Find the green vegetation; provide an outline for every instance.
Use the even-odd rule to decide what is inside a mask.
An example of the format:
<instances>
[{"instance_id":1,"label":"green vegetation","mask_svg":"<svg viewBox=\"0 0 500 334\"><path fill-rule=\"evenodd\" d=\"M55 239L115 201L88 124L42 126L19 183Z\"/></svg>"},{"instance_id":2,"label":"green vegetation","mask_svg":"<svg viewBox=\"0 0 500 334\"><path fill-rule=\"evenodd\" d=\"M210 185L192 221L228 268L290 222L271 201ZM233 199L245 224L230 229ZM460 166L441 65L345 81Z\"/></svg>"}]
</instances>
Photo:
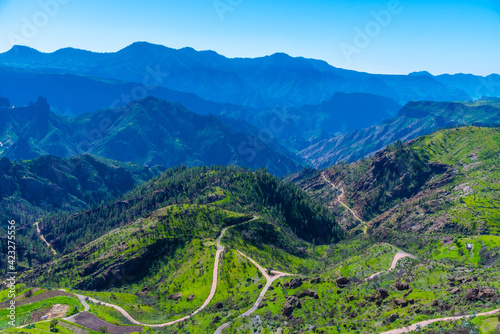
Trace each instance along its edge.
<instances>
[{"instance_id":1,"label":"green vegetation","mask_svg":"<svg viewBox=\"0 0 500 334\"><path fill-rule=\"evenodd\" d=\"M203 304L211 288L217 237L227 228L221 242L226 248L221 257L217 290L208 307L186 321L162 328L146 329L151 333L212 333L225 322L234 321L224 333L379 333L426 320L464 314L476 314L500 308L500 237L494 233L499 226L496 215L500 137L497 129L471 127L446 130L405 143L396 143L373 157L353 164L339 164L324 172L325 176L345 192L343 200L367 220L367 233L343 233L339 225L348 226L336 200L340 193L324 180L320 172L307 172L292 178L314 197L310 197L298 187L270 175L263 170L252 172L234 167L201 167L172 169L131 191L115 202L73 215L52 215L46 222L48 235L62 254L51 263L34 268L22 275L17 295L27 292L31 286L71 287L74 292L122 307L136 320L150 324L164 323L189 315ZM430 333L460 333L464 330L493 334L499 325L497 317L477 317L452 323L437 323L424 330ZM239 251L252 258L265 268L294 274L275 281L255 313L244 319L236 318L252 307L266 282L262 274ZM90 312L114 324L130 323L114 309L90 302ZM401 259L394 270L388 270L399 250L410 253L417 257ZM478 192L489 205L480 208L466 199ZM43 306L39 303L18 307L26 315ZM462 211L477 219L459 220ZM0 298L6 299L5 292L0 291Z\"/></svg>"},{"instance_id":2,"label":"green vegetation","mask_svg":"<svg viewBox=\"0 0 500 334\"><path fill-rule=\"evenodd\" d=\"M81 304L77 299L69 297L64 296L60 296L29 304L16 307L16 325L22 325L30 323L30 321L35 311L48 311L53 305L57 304L68 305L70 308L75 307L79 308L83 308ZM8 321L9 309L0 309L0 328L4 328L8 327Z\"/></svg>"}]
</instances>

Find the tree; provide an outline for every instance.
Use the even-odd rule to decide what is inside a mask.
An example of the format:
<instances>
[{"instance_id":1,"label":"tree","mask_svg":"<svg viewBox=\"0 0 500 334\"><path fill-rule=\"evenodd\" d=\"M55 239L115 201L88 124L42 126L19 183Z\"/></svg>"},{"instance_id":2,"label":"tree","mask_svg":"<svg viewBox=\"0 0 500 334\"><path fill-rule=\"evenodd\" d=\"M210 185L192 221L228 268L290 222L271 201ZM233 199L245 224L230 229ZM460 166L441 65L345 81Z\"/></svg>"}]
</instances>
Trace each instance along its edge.
<instances>
[{"instance_id":1,"label":"tree","mask_svg":"<svg viewBox=\"0 0 500 334\"><path fill-rule=\"evenodd\" d=\"M50 331L53 332L58 332L58 329L55 327L58 325L58 321L57 319L53 319L52 321L51 319L50 326Z\"/></svg>"}]
</instances>

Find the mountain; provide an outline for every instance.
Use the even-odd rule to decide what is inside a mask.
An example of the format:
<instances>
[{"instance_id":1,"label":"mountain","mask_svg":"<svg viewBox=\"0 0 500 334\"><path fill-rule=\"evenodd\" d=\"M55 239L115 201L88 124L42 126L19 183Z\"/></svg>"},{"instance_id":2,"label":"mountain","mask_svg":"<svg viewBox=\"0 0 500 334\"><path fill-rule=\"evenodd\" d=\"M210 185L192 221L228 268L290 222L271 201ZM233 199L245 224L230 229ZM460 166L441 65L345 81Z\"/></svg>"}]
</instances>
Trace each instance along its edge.
<instances>
[{"instance_id":1,"label":"mountain","mask_svg":"<svg viewBox=\"0 0 500 334\"><path fill-rule=\"evenodd\" d=\"M471 97L476 100L482 99L483 96L500 97L500 75L496 74L492 74L485 77L477 76L470 74L458 74L454 75L444 74L434 78L439 82L445 85L455 87L467 93Z\"/></svg>"},{"instance_id":2,"label":"mountain","mask_svg":"<svg viewBox=\"0 0 500 334\"><path fill-rule=\"evenodd\" d=\"M104 108L125 106L134 100L148 96L152 96L175 103L180 103L196 113L205 115L231 112L252 113L251 109L223 103L216 103L204 100L193 94L174 91L160 86L158 82L161 77L136 83L94 77L86 75L76 75L65 73L50 73L42 71L36 71L0 66L0 94L8 97L12 104L18 106L26 105L40 96L43 96L51 102L51 110L58 114L73 117Z\"/></svg>"},{"instance_id":3,"label":"mountain","mask_svg":"<svg viewBox=\"0 0 500 334\"><path fill-rule=\"evenodd\" d=\"M256 109L251 112L240 110L226 111L222 115L230 119L243 120L253 125L258 129L263 129L266 136L269 131L274 139L293 152L297 152L320 140L358 129L362 129L379 123L396 115L401 108L396 102L390 99L370 94L360 93L335 93L332 98L317 105L307 105L297 108Z\"/></svg>"},{"instance_id":4,"label":"mountain","mask_svg":"<svg viewBox=\"0 0 500 334\"><path fill-rule=\"evenodd\" d=\"M353 131L342 135L320 141L301 151L298 155L316 167L324 167L332 165L339 161L354 161L377 151L398 140L409 140L432 132L439 129L457 125L471 125L476 123L486 125L500 125L500 103L494 101L479 101L471 103L463 102L411 102L401 109L396 117L365 129Z\"/></svg>"},{"instance_id":5,"label":"mountain","mask_svg":"<svg viewBox=\"0 0 500 334\"><path fill-rule=\"evenodd\" d=\"M7 229L7 221L14 220L18 223L17 244L19 251L18 256L20 261L36 258L39 251L39 260L47 259L48 255L44 244L38 242L35 236L32 241L23 231L28 228L43 215L58 212L67 212L71 213L110 201L121 196L138 185L160 174L166 168L158 166L152 168L108 160L85 154L68 159L64 159L52 156L45 156L27 161L11 161L6 158L0 158L0 219L2 223L0 228Z\"/></svg>"},{"instance_id":6,"label":"mountain","mask_svg":"<svg viewBox=\"0 0 500 334\"><path fill-rule=\"evenodd\" d=\"M446 85L429 76L377 75L339 69L319 60L300 58L294 58L282 53L254 59L242 58L229 59L211 51L196 51L192 48L174 49L139 41L115 53L97 53L73 49L63 49L50 53L42 53L26 47L16 46L9 51L0 55L0 64L18 68L55 73L75 74L142 83L142 82L158 79L156 83L163 87L177 91L192 93L206 100L260 108L272 108L276 106L289 106L314 105L330 99L335 92L349 92L368 93L390 98L403 105L412 100L451 101L467 101L471 98L463 91L455 87Z\"/></svg>"},{"instance_id":7,"label":"mountain","mask_svg":"<svg viewBox=\"0 0 500 334\"><path fill-rule=\"evenodd\" d=\"M340 163L323 171L303 172L290 177L304 189L311 189L310 194L324 203L333 201L331 197L325 197L325 192L319 190L325 187L330 190L332 186L325 181L327 180L344 191L342 195L346 203L355 210L361 219L367 222L372 231L383 228L387 230L424 233L441 232L457 232L495 234L500 231L498 205L500 199L494 189L498 174L495 167L498 163L500 148L500 128L461 127L443 130L402 143L398 142L378 152L372 157L349 164Z\"/></svg>"},{"instance_id":8,"label":"mountain","mask_svg":"<svg viewBox=\"0 0 500 334\"><path fill-rule=\"evenodd\" d=\"M497 310L500 299L498 281L500 257L498 178L500 132L498 128L463 127L443 130L403 143L397 143L371 157L350 164L342 163L322 171L307 170L292 176L310 195L295 185L260 170L253 172L234 167L181 167L168 170L159 177L139 186L118 200L73 215L55 214L40 221L42 232L59 253L50 262L25 268L18 278L19 288L16 313L39 330L49 325L38 322L47 309L61 309L59 317L77 313L72 322L55 322L56 329L74 332L96 324L118 332L132 331L127 325L141 326L138 332L161 333L170 332L213 333L224 326L234 333L318 332L333 333L383 333L394 330L405 333L409 325L425 327L427 322L443 319L419 331L433 333L493 333L498 325ZM362 221L346 234L339 226L346 216L357 217ZM0 292L0 317L7 317L9 300L5 289ZM458 314L463 315L460 321L448 322L443 320ZM4 334L13 331L2 321L0 328ZM89 310L83 313L83 300L87 300ZM329 211L319 203L333 207Z\"/></svg>"},{"instance_id":9,"label":"mountain","mask_svg":"<svg viewBox=\"0 0 500 334\"><path fill-rule=\"evenodd\" d=\"M51 113L47 101L42 98L26 107L2 109L0 113L0 140L3 144L0 151L0 156L16 159L31 159L37 156L49 154L66 158L86 152L100 157L126 162L151 165L164 165L170 167L182 164L193 165L224 165L235 164L257 169L263 167L278 175L283 175L300 169L302 164L295 159L282 153L278 153L259 139L243 133L231 130L214 116L202 116L194 113L181 106L150 97L117 109L106 109L86 114L70 119Z\"/></svg>"}]
</instances>

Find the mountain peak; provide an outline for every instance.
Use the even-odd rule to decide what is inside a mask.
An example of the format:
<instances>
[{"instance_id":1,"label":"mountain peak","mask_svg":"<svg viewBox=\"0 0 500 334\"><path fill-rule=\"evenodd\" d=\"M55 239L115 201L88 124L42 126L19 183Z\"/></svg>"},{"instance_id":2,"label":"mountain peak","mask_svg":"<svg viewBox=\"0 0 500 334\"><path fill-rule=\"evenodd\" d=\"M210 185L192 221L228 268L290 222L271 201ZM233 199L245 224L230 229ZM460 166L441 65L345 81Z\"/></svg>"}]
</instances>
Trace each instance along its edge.
<instances>
[{"instance_id":1,"label":"mountain peak","mask_svg":"<svg viewBox=\"0 0 500 334\"><path fill-rule=\"evenodd\" d=\"M421 71L417 72L413 72L408 75L409 76L426 76L433 77L433 75L427 71Z\"/></svg>"}]
</instances>

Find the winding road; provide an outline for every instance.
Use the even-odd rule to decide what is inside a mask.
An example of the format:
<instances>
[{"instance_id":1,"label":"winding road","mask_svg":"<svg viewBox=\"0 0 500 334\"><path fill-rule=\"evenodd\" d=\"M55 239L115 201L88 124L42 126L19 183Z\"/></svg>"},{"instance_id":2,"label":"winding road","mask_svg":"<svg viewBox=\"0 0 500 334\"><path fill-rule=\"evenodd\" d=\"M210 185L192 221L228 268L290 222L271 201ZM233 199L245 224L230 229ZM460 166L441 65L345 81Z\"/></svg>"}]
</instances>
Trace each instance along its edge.
<instances>
[{"instance_id":1,"label":"winding road","mask_svg":"<svg viewBox=\"0 0 500 334\"><path fill-rule=\"evenodd\" d=\"M395 269L398 261L404 258L409 257L415 259L417 258L415 256L402 251L398 251L398 252L394 257L390 268L387 270L380 272L374 274L365 279L364 281L369 281L376 277L385 272L390 271Z\"/></svg>"},{"instance_id":2,"label":"winding road","mask_svg":"<svg viewBox=\"0 0 500 334\"><path fill-rule=\"evenodd\" d=\"M342 202L341 198L344 194L344 190L341 188L339 188L334 184L326 177L325 172L322 172L321 174L325 182L329 184L335 189L339 191L340 191L340 195L338 196L336 200L350 212L354 218L354 219L358 221L363 225L364 229L364 233L366 233L367 227L367 223L360 218L346 203Z\"/></svg>"},{"instance_id":3,"label":"winding road","mask_svg":"<svg viewBox=\"0 0 500 334\"><path fill-rule=\"evenodd\" d=\"M472 316L470 315L465 315L461 316L441 318L423 321L406 327L392 330L381 333L379 334L399 334L406 333L417 330L419 327L422 328L436 322L447 321L453 321L462 319ZM477 314L475 316L486 316L495 315L500 313L500 309L496 309L498 310L494 310Z\"/></svg>"},{"instance_id":4,"label":"winding road","mask_svg":"<svg viewBox=\"0 0 500 334\"><path fill-rule=\"evenodd\" d=\"M263 274L267 281L258 298L254 304L252 308L247 311L236 318L241 318L249 316L257 310L259 305L262 301L269 288L275 280L281 277L290 276L291 274L275 271L271 271L271 275L268 274L266 269L262 267L255 261L239 251L237 251L240 255L248 259L253 265L257 267L259 271ZM221 325L213 334L220 334L225 328L229 327L234 320Z\"/></svg>"},{"instance_id":5,"label":"winding road","mask_svg":"<svg viewBox=\"0 0 500 334\"><path fill-rule=\"evenodd\" d=\"M39 227L39 222L35 222L34 224L36 228L37 233L42 241L48 246L55 256L56 254L57 256L57 252L53 248L47 241L41 233L41 231Z\"/></svg>"},{"instance_id":6,"label":"winding road","mask_svg":"<svg viewBox=\"0 0 500 334\"><path fill-rule=\"evenodd\" d=\"M228 228L224 228L217 239L217 250L214 263L213 275L211 291L209 295L202 305L197 310L182 318L162 324L148 324L142 323L134 319L129 313L119 306L112 304L100 301L94 298L77 294L77 297L84 307L83 313L90 310L90 306L88 305L87 301L100 304L114 309L118 311L133 324L138 325L156 328L170 326L186 320L197 314L206 308L212 300L216 292L218 279L218 273L221 253L225 250L225 247L221 245L221 241ZM263 274L267 281L258 298L253 307L237 318L248 316L257 310L265 295L272 283L278 278L291 275L291 274L275 271L270 271L271 275L268 274L266 269L261 266L255 261L238 250L239 254L249 260ZM228 322L217 329L215 333L220 333L225 328L229 326L232 322ZM80 312L64 319L64 320L73 321ZM259 218L254 216L251 220L244 222L246 223Z\"/></svg>"},{"instance_id":7,"label":"winding road","mask_svg":"<svg viewBox=\"0 0 500 334\"><path fill-rule=\"evenodd\" d=\"M217 248L214 265L213 274L212 285L211 290L209 295L202 305L197 310L182 318L172 321L166 323L158 324L148 324L142 323L134 319L129 313L119 306L112 304L100 301L94 298L81 295L76 295L85 308L83 312L89 311L89 306L86 302L86 300L103 305L108 307L113 308L118 311L133 324L144 326L157 328L170 326L186 320L197 314L207 307L213 298L215 294L217 288L218 270L220 261L220 257L222 253L225 249L225 247L221 245L221 240L225 233L228 228L224 228L221 233L217 240ZM70 321L74 319L77 314L72 316L65 319Z\"/></svg>"}]
</instances>

